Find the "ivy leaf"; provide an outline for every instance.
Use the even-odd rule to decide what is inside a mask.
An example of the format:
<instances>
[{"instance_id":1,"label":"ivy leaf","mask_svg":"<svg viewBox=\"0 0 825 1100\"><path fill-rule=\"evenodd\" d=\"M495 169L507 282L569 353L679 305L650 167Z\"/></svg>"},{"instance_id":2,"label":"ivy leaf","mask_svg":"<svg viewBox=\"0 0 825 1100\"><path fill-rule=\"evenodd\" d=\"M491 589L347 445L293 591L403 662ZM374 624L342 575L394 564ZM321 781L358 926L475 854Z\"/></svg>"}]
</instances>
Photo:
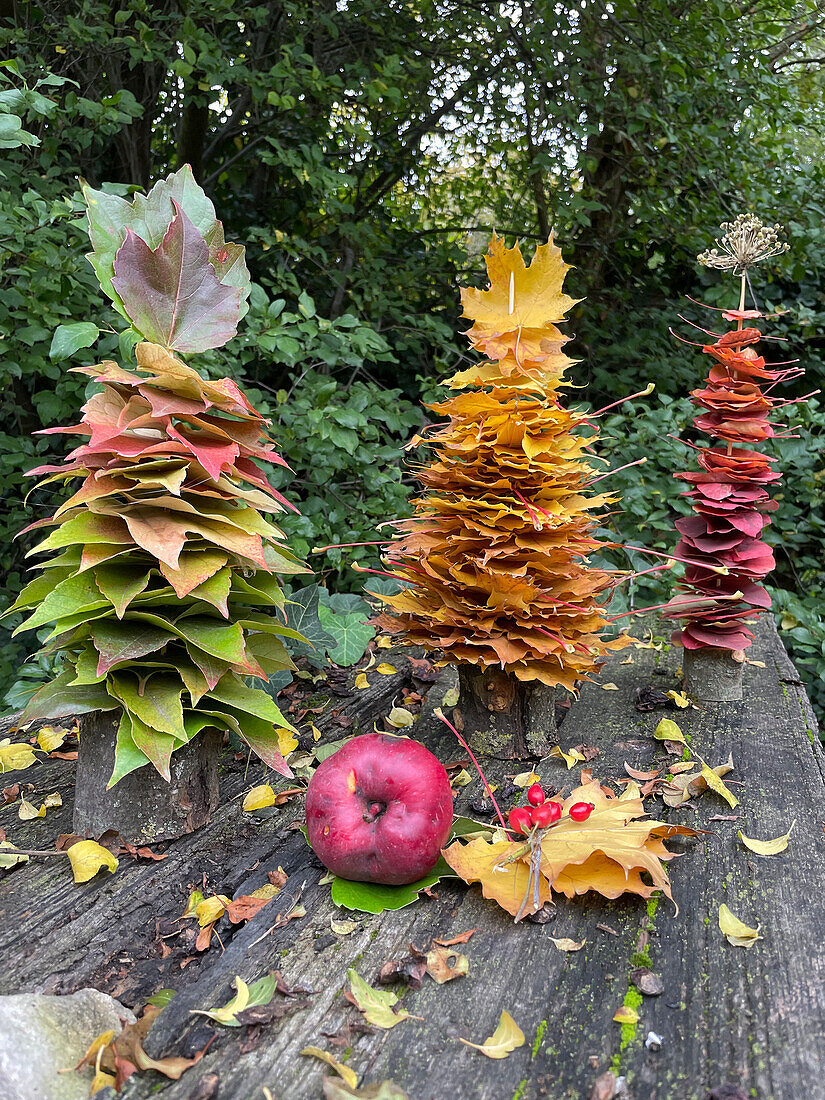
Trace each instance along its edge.
<instances>
[{"instance_id":1,"label":"ivy leaf","mask_svg":"<svg viewBox=\"0 0 825 1100\"><path fill-rule=\"evenodd\" d=\"M375 628L366 621L365 616L357 612L336 613L332 609L321 604L318 609L321 626L337 643L328 652L329 660L341 667L349 667L361 659L375 633Z\"/></svg>"},{"instance_id":2,"label":"ivy leaf","mask_svg":"<svg viewBox=\"0 0 825 1100\"><path fill-rule=\"evenodd\" d=\"M303 635L305 642L296 642L292 647L293 654L304 656L316 667L321 667L324 662L324 654L337 646L337 641L322 625L319 612L321 586L313 585L293 593L286 605L286 616L289 627Z\"/></svg>"},{"instance_id":3,"label":"ivy leaf","mask_svg":"<svg viewBox=\"0 0 825 1100\"><path fill-rule=\"evenodd\" d=\"M99 337L99 328L91 322L78 322L57 327L52 338L49 355L52 360L62 360L68 358L80 349L91 347Z\"/></svg>"},{"instance_id":4,"label":"ivy leaf","mask_svg":"<svg viewBox=\"0 0 825 1100\"><path fill-rule=\"evenodd\" d=\"M153 250L132 230L127 228L126 237L114 260L115 275L112 282L134 327L149 341L169 349L187 353L200 352L223 345L236 334L240 311L241 289L222 285L209 262L208 247L178 203L173 200L175 214L161 243Z\"/></svg>"},{"instance_id":5,"label":"ivy leaf","mask_svg":"<svg viewBox=\"0 0 825 1100\"><path fill-rule=\"evenodd\" d=\"M525 1036L512 1017L506 1010L502 1010L499 1023L493 1035L481 1044L476 1044L462 1038L459 1040L466 1045L472 1047L492 1059L503 1059L525 1043Z\"/></svg>"}]
</instances>

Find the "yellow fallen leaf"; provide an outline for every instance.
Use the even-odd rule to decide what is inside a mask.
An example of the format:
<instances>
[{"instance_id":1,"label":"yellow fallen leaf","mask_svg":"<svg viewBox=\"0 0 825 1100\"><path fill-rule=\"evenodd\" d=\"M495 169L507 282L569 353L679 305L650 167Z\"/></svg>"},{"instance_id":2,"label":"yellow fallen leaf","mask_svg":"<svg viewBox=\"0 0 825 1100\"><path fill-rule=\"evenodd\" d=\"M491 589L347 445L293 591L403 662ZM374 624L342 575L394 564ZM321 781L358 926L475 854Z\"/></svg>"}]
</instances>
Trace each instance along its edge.
<instances>
[{"instance_id":1,"label":"yellow fallen leaf","mask_svg":"<svg viewBox=\"0 0 825 1100\"><path fill-rule=\"evenodd\" d=\"M612 682L608 682L600 685L603 690L615 691L619 690L618 685Z\"/></svg>"},{"instance_id":2,"label":"yellow fallen leaf","mask_svg":"<svg viewBox=\"0 0 825 1100\"><path fill-rule=\"evenodd\" d=\"M719 908L719 926L729 943L735 946L749 948L758 940L763 938L759 934L759 926L755 929L750 928L735 916L725 904L721 904Z\"/></svg>"},{"instance_id":3,"label":"yellow fallen leaf","mask_svg":"<svg viewBox=\"0 0 825 1100\"><path fill-rule=\"evenodd\" d=\"M46 726L41 728L37 735L37 741L40 748L45 752L51 752L60 747L63 743L69 730L61 727L56 727Z\"/></svg>"},{"instance_id":4,"label":"yellow fallen leaf","mask_svg":"<svg viewBox=\"0 0 825 1100\"><path fill-rule=\"evenodd\" d=\"M499 1023L493 1035L481 1044L476 1044L464 1039L459 1039L462 1043L480 1051L488 1057L494 1059L501 1059L506 1057L514 1050L524 1044L525 1040L524 1034L507 1011L502 1009Z\"/></svg>"},{"instance_id":5,"label":"yellow fallen leaf","mask_svg":"<svg viewBox=\"0 0 825 1100\"><path fill-rule=\"evenodd\" d=\"M754 667L762 668L766 668L765 662L757 660L750 660L746 658L745 663L746 663Z\"/></svg>"},{"instance_id":6,"label":"yellow fallen leaf","mask_svg":"<svg viewBox=\"0 0 825 1100\"><path fill-rule=\"evenodd\" d=\"M553 746L548 755L552 757L562 758L566 763L568 770L572 769L577 762L582 762L586 759L584 755L574 748L566 752L558 746Z\"/></svg>"},{"instance_id":7,"label":"yellow fallen leaf","mask_svg":"<svg viewBox=\"0 0 825 1100\"><path fill-rule=\"evenodd\" d=\"M740 829L738 836L746 847L757 854L764 855L773 855L781 853L787 849L790 835L795 825L795 819L787 833L774 839L765 841L755 840L744 835Z\"/></svg>"},{"instance_id":8,"label":"yellow fallen leaf","mask_svg":"<svg viewBox=\"0 0 825 1100\"><path fill-rule=\"evenodd\" d=\"M664 718L658 723L653 736L658 740L664 740L673 741L686 744L685 739L677 723L670 719Z\"/></svg>"},{"instance_id":9,"label":"yellow fallen leaf","mask_svg":"<svg viewBox=\"0 0 825 1100\"><path fill-rule=\"evenodd\" d=\"M230 903L230 899L224 895L215 895L201 901L196 906L195 911L200 927L204 927L218 920L223 914Z\"/></svg>"},{"instance_id":10,"label":"yellow fallen leaf","mask_svg":"<svg viewBox=\"0 0 825 1100\"><path fill-rule=\"evenodd\" d=\"M30 820L45 817L46 813L46 808L44 804L38 809L21 795L21 804L18 811L18 817L22 820Z\"/></svg>"},{"instance_id":11,"label":"yellow fallen leaf","mask_svg":"<svg viewBox=\"0 0 825 1100\"><path fill-rule=\"evenodd\" d=\"M197 906L205 899L201 891L195 890L190 894L185 911L182 915L183 918L196 916Z\"/></svg>"},{"instance_id":12,"label":"yellow fallen leaf","mask_svg":"<svg viewBox=\"0 0 825 1100\"><path fill-rule=\"evenodd\" d=\"M16 846L8 840L0 841L0 869L8 869L20 863L24 863L29 861L29 856L25 855L11 854L4 854L2 849L14 849Z\"/></svg>"},{"instance_id":13,"label":"yellow fallen leaf","mask_svg":"<svg viewBox=\"0 0 825 1100\"><path fill-rule=\"evenodd\" d=\"M13 744L8 737L0 741L0 774L10 771L19 770L24 770L38 761L31 746L27 743L17 742Z\"/></svg>"},{"instance_id":14,"label":"yellow fallen leaf","mask_svg":"<svg viewBox=\"0 0 825 1100\"><path fill-rule=\"evenodd\" d=\"M75 883L83 883L92 879L101 869L105 868L112 872L117 869L119 860L108 850L93 840L84 840L76 842L67 851L72 868Z\"/></svg>"},{"instance_id":15,"label":"yellow fallen leaf","mask_svg":"<svg viewBox=\"0 0 825 1100\"><path fill-rule=\"evenodd\" d=\"M387 717L387 722L394 728L406 728L412 726L414 721L414 717L410 711L404 708L398 707L393 707Z\"/></svg>"},{"instance_id":16,"label":"yellow fallen leaf","mask_svg":"<svg viewBox=\"0 0 825 1100\"><path fill-rule=\"evenodd\" d=\"M690 701L685 693L674 690L668 690L666 694L679 708L684 709L690 707Z\"/></svg>"},{"instance_id":17,"label":"yellow fallen leaf","mask_svg":"<svg viewBox=\"0 0 825 1100\"><path fill-rule=\"evenodd\" d=\"M466 769L461 769L450 781L450 785L455 788L460 788L469 785L472 781L472 777Z\"/></svg>"},{"instance_id":18,"label":"yellow fallen leaf","mask_svg":"<svg viewBox=\"0 0 825 1100\"><path fill-rule=\"evenodd\" d=\"M360 976L355 969L351 968L347 971L351 995L357 1006L367 1021L377 1027L384 1029L392 1028L410 1016L402 1007L397 1013L392 1010L398 999L397 995L390 991L380 991L372 988Z\"/></svg>"},{"instance_id":19,"label":"yellow fallen leaf","mask_svg":"<svg viewBox=\"0 0 825 1100\"><path fill-rule=\"evenodd\" d=\"M268 883L250 892L248 896L254 898L262 898L268 900L276 896L280 893L282 886L276 885L272 883Z\"/></svg>"},{"instance_id":20,"label":"yellow fallen leaf","mask_svg":"<svg viewBox=\"0 0 825 1100\"><path fill-rule=\"evenodd\" d=\"M453 708L458 704L460 696L459 688L454 687L447 690L442 697L442 708L447 709Z\"/></svg>"},{"instance_id":21,"label":"yellow fallen leaf","mask_svg":"<svg viewBox=\"0 0 825 1100\"><path fill-rule=\"evenodd\" d=\"M369 682L365 673L361 672L356 675L354 685L357 689L362 690L369 687Z\"/></svg>"},{"instance_id":22,"label":"yellow fallen leaf","mask_svg":"<svg viewBox=\"0 0 825 1100\"><path fill-rule=\"evenodd\" d=\"M312 723L310 726L314 741L317 742L321 739L322 735L321 731Z\"/></svg>"},{"instance_id":23,"label":"yellow fallen leaf","mask_svg":"<svg viewBox=\"0 0 825 1100\"><path fill-rule=\"evenodd\" d=\"M331 917L330 924L331 928L334 933L342 936L351 934L360 928L360 923L352 920L338 920Z\"/></svg>"},{"instance_id":24,"label":"yellow fallen leaf","mask_svg":"<svg viewBox=\"0 0 825 1100\"><path fill-rule=\"evenodd\" d=\"M628 1024L632 1025L638 1023L640 1017L634 1008L628 1005L624 1005L617 1010L618 1011L614 1014L613 1021L620 1024Z\"/></svg>"},{"instance_id":25,"label":"yellow fallen leaf","mask_svg":"<svg viewBox=\"0 0 825 1100\"><path fill-rule=\"evenodd\" d=\"M298 740L294 735L293 731L285 728L277 728L278 742L278 748L282 756L286 757L298 747Z\"/></svg>"},{"instance_id":26,"label":"yellow fallen leaf","mask_svg":"<svg viewBox=\"0 0 825 1100\"><path fill-rule=\"evenodd\" d=\"M586 943L586 939L579 942L573 940L569 938L558 938L550 937L557 949L563 952L576 952L582 949Z\"/></svg>"},{"instance_id":27,"label":"yellow fallen leaf","mask_svg":"<svg viewBox=\"0 0 825 1100\"><path fill-rule=\"evenodd\" d=\"M105 1088L113 1088L117 1082L116 1076L102 1069L97 1069L91 1082L89 1096L93 1097Z\"/></svg>"},{"instance_id":28,"label":"yellow fallen leaf","mask_svg":"<svg viewBox=\"0 0 825 1100\"><path fill-rule=\"evenodd\" d=\"M468 975L469 961L466 956L455 951L448 947L436 946L427 953L426 960L427 973L439 984L443 984L451 980ZM454 960L451 964L450 959Z\"/></svg>"},{"instance_id":29,"label":"yellow fallen leaf","mask_svg":"<svg viewBox=\"0 0 825 1100\"><path fill-rule=\"evenodd\" d=\"M322 1061L329 1066L353 1089L357 1088L358 1080L356 1073L350 1068L335 1059L329 1052L317 1047L305 1047L300 1051L301 1055L314 1057Z\"/></svg>"},{"instance_id":30,"label":"yellow fallen leaf","mask_svg":"<svg viewBox=\"0 0 825 1100\"><path fill-rule=\"evenodd\" d=\"M531 770L517 774L513 779L512 784L520 788L524 789L540 781L540 776L536 772Z\"/></svg>"},{"instance_id":31,"label":"yellow fallen leaf","mask_svg":"<svg viewBox=\"0 0 825 1100\"><path fill-rule=\"evenodd\" d=\"M739 801L724 783L717 771L711 768L702 760L701 774L708 786L723 797L730 807L734 808L739 805Z\"/></svg>"},{"instance_id":32,"label":"yellow fallen leaf","mask_svg":"<svg viewBox=\"0 0 825 1100\"><path fill-rule=\"evenodd\" d=\"M376 643L377 648L384 649L391 649L393 646L393 641L388 635L382 635L377 638Z\"/></svg>"},{"instance_id":33,"label":"yellow fallen leaf","mask_svg":"<svg viewBox=\"0 0 825 1100\"><path fill-rule=\"evenodd\" d=\"M383 675L393 675L398 671L394 666L384 662L377 665L376 670L379 673Z\"/></svg>"},{"instance_id":34,"label":"yellow fallen leaf","mask_svg":"<svg viewBox=\"0 0 825 1100\"><path fill-rule=\"evenodd\" d=\"M49 809L62 806L63 802L62 797L59 792L52 792L46 796L42 804L41 808Z\"/></svg>"},{"instance_id":35,"label":"yellow fallen leaf","mask_svg":"<svg viewBox=\"0 0 825 1100\"><path fill-rule=\"evenodd\" d=\"M277 803L275 793L270 784L263 784L253 788L245 795L242 805L243 812L249 812L273 806Z\"/></svg>"}]
</instances>

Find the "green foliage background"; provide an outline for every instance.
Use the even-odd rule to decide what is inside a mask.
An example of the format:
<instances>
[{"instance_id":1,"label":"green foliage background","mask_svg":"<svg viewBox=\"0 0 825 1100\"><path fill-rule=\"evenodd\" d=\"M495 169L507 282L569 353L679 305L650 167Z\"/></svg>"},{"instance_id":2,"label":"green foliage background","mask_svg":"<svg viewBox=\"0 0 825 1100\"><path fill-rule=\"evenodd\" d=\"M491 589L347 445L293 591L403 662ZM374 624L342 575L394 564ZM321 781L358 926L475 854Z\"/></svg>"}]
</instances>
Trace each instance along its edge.
<instances>
[{"instance_id":1,"label":"green foliage background","mask_svg":"<svg viewBox=\"0 0 825 1100\"><path fill-rule=\"evenodd\" d=\"M669 333L671 325L690 338L689 322L708 323L688 295L715 305L733 301L731 282L697 267L695 254L709 245L719 222L745 208L786 225L792 250L754 280L759 304L789 310L777 327L808 371L807 389L821 384L825 324L825 213L823 206L822 17L814 1L758 0L743 6L724 0L630 0L486 4L481 0L274 0L257 4L224 0L20 2L1 21L0 110L0 489L6 509L0 521L4 606L21 587L28 542L13 533L46 512L48 500L25 497L24 470L54 455L58 437L32 436L39 428L72 421L83 398L84 381L66 368L118 354L118 319L101 299L88 264L77 177L127 192L189 162L226 223L227 238L246 242L255 285L241 337L209 358L208 369L240 379L269 413L294 477L282 479L302 513L284 524L299 554L329 543L374 541L378 524L404 514L413 479L401 449L422 421L420 400L465 359L456 284L483 281L482 256L492 228L531 243L553 231L572 263L570 293L587 297L574 313L580 396L596 407L656 382L657 393L605 419L602 452L615 466L646 455L648 464L614 475L625 508L605 530L631 544L669 550L671 519L686 508L670 475L688 459L669 434L691 435L687 393L705 373L706 362ZM774 444L786 474L769 538L778 552L773 587L778 622L822 710L825 706L825 617L822 561L825 404L816 400L790 416L800 437ZM375 547L321 553L312 559L332 591L360 589L352 563L376 564ZM666 598L672 578L659 572L621 589L615 601L643 605ZM63 356L55 328L90 321L102 331L95 345ZM0 684L11 685L28 650L1 636Z\"/></svg>"}]
</instances>

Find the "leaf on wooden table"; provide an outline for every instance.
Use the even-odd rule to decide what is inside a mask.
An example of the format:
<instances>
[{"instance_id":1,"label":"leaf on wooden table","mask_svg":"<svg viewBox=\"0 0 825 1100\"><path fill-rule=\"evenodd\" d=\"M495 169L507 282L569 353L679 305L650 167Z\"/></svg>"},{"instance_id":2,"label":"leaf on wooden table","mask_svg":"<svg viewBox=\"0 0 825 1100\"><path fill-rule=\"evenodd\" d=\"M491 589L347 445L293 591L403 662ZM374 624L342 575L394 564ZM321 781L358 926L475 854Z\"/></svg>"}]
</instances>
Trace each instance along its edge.
<instances>
[{"instance_id":1,"label":"leaf on wooden table","mask_svg":"<svg viewBox=\"0 0 825 1100\"><path fill-rule=\"evenodd\" d=\"M438 984L443 984L447 982L467 975L469 968L469 962L466 956L443 946L434 946L426 955L426 963L427 971Z\"/></svg>"},{"instance_id":2,"label":"leaf on wooden table","mask_svg":"<svg viewBox=\"0 0 825 1100\"><path fill-rule=\"evenodd\" d=\"M37 740L39 747L45 752L50 753L61 746L69 732L67 728L59 727L44 726L38 731Z\"/></svg>"},{"instance_id":3,"label":"leaf on wooden table","mask_svg":"<svg viewBox=\"0 0 825 1100\"><path fill-rule=\"evenodd\" d=\"M331 1067L352 1089L357 1088L358 1080L356 1073L350 1068L335 1059L329 1052L317 1047L311 1046L303 1048L300 1052L301 1055L315 1057Z\"/></svg>"},{"instance_id":4,"label":"leaf on wooden table","mask_svg":"<svg viewBox=\"0 0 825 1100\"><path fill-rule=\"evenodd\" d=\"M354 685L357 689L362 690L367 689L369 686L368 678L364 672L359 672L356 676L354 683Z\"/></svg>"},{"instance_id":5,"label":"leaf on wooden table","mask_svg":"<svg viewBox=\"0 0 825 1100\"><path fill-rule=\"evenodd\" d=\"M585 761L586 757L581 752L572 747L568 752L563 751L560 746L553 746L548 754L551 757L562 758L565 762L568 770L572 769L576 763Z\"/></svg>"},{"instance_id":6,"label":"leaf on wooden table","mask_svg":"<svg viewBox=\"0 0 825 1100\"><path fill-rule=\"evenodd\" d=\"M582 949L586 943L586 939L579 942L575 941L570 938L561 938L549 937L557 949L563 952L573 953Z\"/></svg>"},{"instance_id":7,"label":"leaf on wooden table","mask_svg":"<svg viewBox=\"0 0 825 1100\"><path fill-rule=\"evenodd\" d=\"M795 825L795 819L787 833L771 840L763 841L747 837L742 831L738 831L738 835L745 847L757 854L766 856L778 854L787 849L790 836Z\"/></svg>"},{"instance_id":8,"label":"leaf on wooden table","mask_svg":"<svg viewBox=\"0 0 825 1100\"><path fill-rule=\"evenodd\" d=\"M10 738L0 739L0 774L16 770L24 770L37 762L37 758L31 745L23 742L12 742Z\"/></svg>"},{"instance_id":9,"label":"leaf on wooden table","mask_svg":"<svg viewBox=\"0 0 825 1100\"><path fill-rule=\"evenodd\" d=\"M43 804L39 809L36 807L23 796L21 796L21 802L18 811L18 815L19 819L24 821L31 820L38 818L42 818L46 816L46 808Z\"/></svg>"},{"instance_id":10,"label":"leaf on wooden table","mask_svg":"<svg viewBox=\"0 0 825 1100\"><path fill-rule=\"evenodd\" d=\"M718 918L721 931L731 945L746 948L751 947L756 941L763 938L759 935L759 926L755 929L749 927L732 913L725 903L720 905Z\"/></svg>"},{"instance_id":11,"label":"leaf on wooden table","mask_svg":"<svg viewBox=\"0 0 825 1100\"><path fill-rule=\"evenodd\" d=\"M386 719L389 725L396 729L407 728L413 725L414 717L410 711L404 708L398 707L393 707Z\"/></svg>"},{"instance_id":12,"label":"leaf on wooden table","mask_svg":"<svg viewBox=\"0 0 825 1100\"><path fill-rule=\"evenodd\" d=\"M440 858L431 872L416 882L402 885L387 885L375 883L346 880L336 876L332 879L331 898L335 904L344 908L375 914L388 910L401 909L417 901L420 893L432 886L445 876L455 877L455 873L443 858Z\"/></svg>"},{"instance_id":13,"label":"leaf on wooden table","mask_svg":"<svg viewBox=\"0 0 825 1100\"><path fill-rule=\"evenodd\" d=\"M25 855L19 855L13 852L7 853L2 850L7 849L15 849L16 845L6 839L0 842L0 869L8 869L18 864L29 862L29 856Z\"/></svg>"},{"instance_id":14,"label":"leaf on wooden table","mask_svg":"<svg viewBox=\"0 0 825 1100\"><path fill-rule=\"evenodd\" d=\"M378 664L375 670L382 675L394 675L398 670L392 665L384 662Z\"/></svg>"},{"instance_id":15,"label":"leaf on wooden table","mask_svg":"<svg viewBox=\"0 0 825 1100\"><path fill-rule=\"evenodd\" d=\"M392 1007L398 1002L398 996L390 991L379 991L369 986L360 976L355 969L351 968L346 972L350 983L350 991L348 997L362 1013L367 1022L382 1029L391 1029L411 1015L402 1008L395 1012Z\"/></svg>"},{"instance_id":16,"label":"leaf on wooden table","mask_svg":"<svg viewBox=\"0 0 825 1100\"><path fill-rule=\"evenodd\" d=\"M501 1059L506 1057L525 1042L524 1034L507 1011L502 1009L499 1023L493 1035L481 1044L474 1043L462 1038L458 1041L479 1051L491 1059Z\"/></svg>"},{"instance_id":17,"label":"leaf on wooden table","mask_svg":"<svg viewBox=\"0 0 825 1100\"><path fill-rule=\"evenodd\" d=\"M622 1005L612 1017L614 1022L624 1025L628 1024L632 1025L637 1024L640 1018L639 1015L633 1007L629 1005Z\"/></svg>"},{"instance_id":18,"label":"leaf on wooden table","mask_svg":"<svg viewBox=\"0 0 825 1100\"><path fill-rule=\"evenodd\" d=\"M739 804L738 800L724 783L716 770L711 768L702 760L701 775L709 787L724 798L731 808L736 808Z\"/></svg>"},{"instance_id":19,"label":"leaf on wooden table","mask_svg":"<svg viewBox=\"0 0 825 1100\"><path fill-rule=\"evenodd\" d=\"M249 1008L267 1005L271 1002L277 990L279 977L275 971L248 985L237 975L233 981L236 992L229 1002L220 1008L212 1010L190 1010L190 1014L206 1016L216 1022L228 1027L239 1027L243 1024L237 1018L240 1013Z\"/></svg>"},{"instance_id":20,"label":"leaf on wooden table","mask_svg":"<svg viewBox=\"0 0 825 1100\"><path fill-rule=\"evenodd\" d=\"M688 708L691 704L689 699L685 693L674 690L669 690L664 694L674 702L676 706L682 709Z\"/></svg>"},{"instance_id":21,"label":"leaf on wooden table","mask_svg":"<svg viewBox=\"0 0 825 1100\"><path fill-rule=\"evenodd\" d=\"M338 920L333 917L330 921L331 930L337 935L343 936L351 934L360 929L361 926L359 922L351 920Z\"/></svg>"},{"instance_id":22,"label":"leaf on wooden table","mask_svg":"<svg viewBox=\"0 0 825 1100\"><path fill-rule=\"evenodd\" d=\"M224 913L232 901L225 895L214 895L210 897L202 900L196 905L195 911L200 927L203 928L219 919Z\"/></svg>"},{"instance_id":23,"label":"leaf on wooden table","mask_svg":"<svg viewBox=\"0 0 825 1100\"><path fill-rule=\"evenodd\" d=\"M118 860L109 850L92 840L82 840L70 846L67 851L71 865L75 883L82 883L90 881L102 868L114 873L118 866Z\"/></svg>"},{"instance_id":24,"label":"leaf on wooden table","mask_svg":"<svg viewBox=\"0 0 825 1100\"><path fill-rule=\"evenodd\" d=\"M677 743L686 744L685 739L677 723L670 719L664 718L657 725L653 735L658 740L679 742Z\"/></svg>"}]
</instances>

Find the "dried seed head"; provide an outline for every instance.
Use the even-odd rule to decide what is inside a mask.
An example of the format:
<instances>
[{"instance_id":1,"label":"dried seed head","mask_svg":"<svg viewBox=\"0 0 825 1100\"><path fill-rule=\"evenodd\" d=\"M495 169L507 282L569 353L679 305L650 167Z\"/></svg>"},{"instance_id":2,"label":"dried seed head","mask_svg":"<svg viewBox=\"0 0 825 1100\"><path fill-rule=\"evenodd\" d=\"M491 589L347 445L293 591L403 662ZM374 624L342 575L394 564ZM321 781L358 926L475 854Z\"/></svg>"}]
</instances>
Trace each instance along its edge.
<instances>
[{"instance_id":1,"label":"dried seed head","mask_svg":"<svg viewBox=\"0 0 825 1100\"><path fill-rule=\"evenodd\" d=\"M740 275L759 262L785 252L789 249L789 244L779 239L784 227L780 225L766 226L752 213L738 215L732 222L722 223L723 237L714 241L718 247L701 253L697 258L702 265L721 270L730 270L736 275Z\"/></svg>"}]
</instances>

